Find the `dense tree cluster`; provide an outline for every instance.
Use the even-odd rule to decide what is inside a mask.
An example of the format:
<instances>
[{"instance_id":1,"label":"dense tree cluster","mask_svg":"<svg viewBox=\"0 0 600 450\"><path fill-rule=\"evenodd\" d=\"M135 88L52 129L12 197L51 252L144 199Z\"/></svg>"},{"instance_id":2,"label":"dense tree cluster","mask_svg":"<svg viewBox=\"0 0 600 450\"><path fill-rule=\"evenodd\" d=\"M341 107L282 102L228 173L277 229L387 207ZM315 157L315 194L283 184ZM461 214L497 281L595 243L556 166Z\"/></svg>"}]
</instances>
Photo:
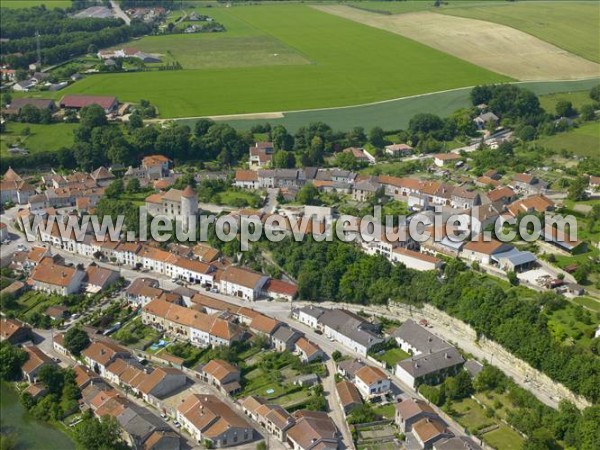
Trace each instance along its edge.
<instances>
[{"instance_id":1,"label":"dense tree cluster","mask_svg":"<svg viewBox=\"0 0 600 450\"><path fill-rule=\"evenodd\" d=\"M18 380L21 376L21 367L27 359L27 353L21 349L13 346L8 341L0 342L0 379L10 381Z\"/></svg>"},{"instance_id":2,"label":"dense tree cluster","mask_svg":"<svg viewBox=\"0 0 600 450\"><path fill-rule=\"evenodd\" d=\"M85 54L91 46L98 48L109 47L127 41L136 36L147 34L152 31L152 26L139 21L133 21L129 27L122 20L109 18L105 19L91 18L77 19L69 17L69 11L58 8L54 9L47 9L43 6L29 8L3 9L0 20L0 36L8 41L3 43L0 54L2 63L6 63L15 68L25 68L31 63L37 61L37 36L38 32L43 64L49 65L56 64L78 55Z\"/></svg>"},{"instance_id":3,"label":"dense tree cluster","mask_svg":"<svg viewBox=\"0 0 600 450\"><path fill-rule=\"evenodd\" d=\"M82 351L90 345L90 340L88 335L85 331L78 327L72 327L65 333L64 338L64 345L67 350L75 356L79 356Z\"/></svg>"}]
</instances>

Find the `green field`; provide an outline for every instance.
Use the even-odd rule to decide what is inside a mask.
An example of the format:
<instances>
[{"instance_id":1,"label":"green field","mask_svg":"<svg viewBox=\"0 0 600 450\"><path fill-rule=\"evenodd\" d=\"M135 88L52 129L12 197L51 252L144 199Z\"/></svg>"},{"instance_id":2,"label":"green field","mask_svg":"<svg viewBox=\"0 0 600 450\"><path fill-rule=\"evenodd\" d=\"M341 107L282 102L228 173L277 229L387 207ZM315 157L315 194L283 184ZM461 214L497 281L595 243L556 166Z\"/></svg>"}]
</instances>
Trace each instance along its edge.
<instances>
[{"instance_id":1,"label":"green field","mask_svg":"<svg viewBox=\"0 0 600 450\"><path fill-rule=\"evenodd\" d=\"M147 52L161 55L161 60L166 63L179 62L186 69L196 69L282 65L294 65L309 64L308 60L281 42L268 36L251 36L251 37L220 35L215 33L206 35L181 34L146 37L134 43L135 47Z\"/></svg>"},{"instance_id":2,"label":"green field","mask_svg":"<svg viewBox=\"0 0 600 450\"><path fill-rule=\"evenodd\" d=\"M350 105L490 82L507 80L506 78L400 36L327 14L301 4L211 8L210 14L226 26L229 31L215 34L211 39L231 39L243 32L248 37L269 35L308 60L310 64L220 68L91 76L65 89L65 93L108 94L117 96L121 101L137 101L142 97L159 106L161 117L178 117L292 110ZM231 55L227 51L215 56L214 64L228 64ZM254 30L243 31L242 24ZM194 35L198 39L205 39L206 35Z\"/></svg>"},{"instance_id":3,"label":"green field","mask_svg":"<svg viewBox=\"0 0 600 450\"><path fill-rule=\"evenodd\" d=\"M326 123L336 130L348 130L356 126L362 126L367 130L375 126L380 126L386 130L406 129L409 121L415 114L423 112L435 113L441 116L447 116L459 108L471 106L469 95L471 88L465 88L451 91L411 97L368 105L285 113L283 118L257 119L232 119L226 121L236 128L246 130L257 124L262 124L268 121L271 125L281 124L293 131L314 121L321 121ZM521 87L529 89L539 95L543 95L557 92L588 90L600 81L600 80L583 80L581 81L537 82L517 83ZM189 124L196 121L181 121Z\"/></svg>"},{"instance_id":4,"label":"green field","mask_svg":"<svg viewBox=\"0 0 600 450\"><path fill-rule=\"evenodd\" d=\"M509 26L530 34L566 50L592 61L600 62L600 30L598 23L600 8L597 2L539 2L504 2L504 4L485 5L477 4L472 5L463 3L464 8L440 8L439 12L447 14L493 22Z\"/></svg>"},{"instance_id":5,"label":"green field","mask_svg":"<svg viewBox=\"0 0 600 450\"><path fill-rule=\"evenodd\" d=\"M44 5L48 8L67 8L72 6L72 2L69 0L0 0L0 8L25 8L37 6Z\"/></svg>"},{"instance_id":6,"label":"green field","mask_svg":"<svg viewBox=\"0 0 600 450\"><path fill-rule=\"evenodd\" d=\"M539 144L557 151L565 149L573 152L579 155L600 158L600 122L596 121L591 123L585 124L577 128L570 131L543 138L536 142Z\"/></svg>"},{"instance_id":7,"label":"green field","mask_svg":"<svg viewBox=\"0 0 600 450\"><path fill-rule=\"evenodd\" d=\"M11 144L16 144L20 147L25 148L31 153L50 151L56 150L62 147L71 147L74 139L73 131L78 125L74 124L61 123L48 125L8 122L6 125L6 131L0 134L0 155L5 156L9 155L8 149ZM31 133L29 136L22 136L21 133L25 128L29 128Z\"/></svg>"},{"instance_id":8,"label":"green field","mask_svg":"<svg viewBox=\"0 0 600 450\"><path fill-rule=\"evenodd\" d=\"M592 104L593 100L589 96L589 90L582 90L584 91L566 92L562 93L550 94L540 97L540 102L545 111L551 114L555 114L555 108L557 103L562 100L570 101L576 109L577 109L586 104Z\"/></svg>"}]
</instances>

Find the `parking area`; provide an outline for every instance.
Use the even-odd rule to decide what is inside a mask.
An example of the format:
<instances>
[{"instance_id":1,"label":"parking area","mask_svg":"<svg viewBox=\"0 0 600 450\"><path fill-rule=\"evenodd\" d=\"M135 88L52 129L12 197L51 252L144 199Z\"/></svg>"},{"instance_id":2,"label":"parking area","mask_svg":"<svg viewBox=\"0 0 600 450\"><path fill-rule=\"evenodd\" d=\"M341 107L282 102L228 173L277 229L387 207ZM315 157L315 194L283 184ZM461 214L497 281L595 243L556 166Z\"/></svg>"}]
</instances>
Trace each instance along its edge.
<instances>
[{"instance_id":1,"label":"parking area","mask_svg":"<svg viewBox=\"0 0 600 450\"><path fill-rule=\"evenodd\" d=\"M531 270L520 273L517 274L518 278L523 281L532 285L543 287L549 280L553 279L553 275L543 268L537 268Z\"/></svg>"}]
</instances>

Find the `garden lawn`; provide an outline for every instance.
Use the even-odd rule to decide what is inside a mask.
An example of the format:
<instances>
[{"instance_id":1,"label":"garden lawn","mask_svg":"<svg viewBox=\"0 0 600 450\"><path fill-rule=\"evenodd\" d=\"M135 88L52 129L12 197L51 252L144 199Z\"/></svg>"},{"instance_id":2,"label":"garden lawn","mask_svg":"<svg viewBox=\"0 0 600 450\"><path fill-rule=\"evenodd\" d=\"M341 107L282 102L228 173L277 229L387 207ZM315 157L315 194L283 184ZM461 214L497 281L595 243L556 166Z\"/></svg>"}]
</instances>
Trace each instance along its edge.
<instances>
[{"instance_id":1,"label":"garden lawn","mask_svg":"<svg viewBox=\"0 0 600 450\"><path fill-rule=\"evenodd\" d=\"M600 158L599 144L600 142L600 121L588 123L569 131L540 139L536 142L541 145L557 151L563 150L567 150L581 156Z\"/></svg>"},{"instance_id":2,"label":"garden lawn","mask_svg":"<svg viewBox=\"0 0 600 450\"><path fill-rule=\"evenodd\" d=\"M131 346L138 349L144 349L144 347L155 341L160 337L160 333L152 327L142 324L140 316L130 321L117 331L112 337L117 340L122 344Z\"/></svg>"},{"instance_id":3,"label":"garden lawn","mask_svg":"<svg viewBox=\"0 0 600 450\"><path fill-rule=\"evenodd\" d=\"M482 437L486 443L497 449L508 450L518 450L522 448L525 439L518 433L505 425L501 425L498 429L485 433Z\"/></svg>"},{"instance_id":4,"label":"garden lawn","mask_svg":"<svg viewBox=\"0 0 600 450\"><path fill-rule=\"evenodd\" d=\"M440 8L437 12L464 17L489 21L509 26L530 34L566 50L592 61L600 62L600 29L598 25L598 4L594 2L566 2L507 2L491 6L479 4L470 5L466 3L464 8Z\"/></svg>"},{"instance_id":5,"label":"garden lawn","mask_svg":"<svg viewBox=\"0 0 600 450\"><path fill-rule=\"evenodd\" d=\"M555 311L549 315L548 325L554 336L561 342L567 340L575 343L585 348L589 348L590 339L597 327L594 318L595 314L591 313L592 317L589 324L584 323L576 310L580 307L569 304L567 307Z\"/></svg>"},{"instance_id":6,"label":"garden lawn","mask_svg":"<svg viewBox=\"0 0 600 450\"><path fill-rule=\"evenodd\" d=\"M397 363L405 359L410 357L410 355L399 348L393 348L388 350L382 355L377 355L376 358L380 361L385 362L390 368L394 369Z\"/></svg>"},{"instance_id":7,"label":"garden lawn","mask_svg":"<svg viewBox=\"0 0 600 450\"><path fill-rule=\"evenodd\" d=\"M260 207L262 203L261 197L255 193L241 190L229 190L227 191L216 194L213 202L224 205L235 207L242 207L247 206L256 207Z\"/></svg>"},{"instance_id":8,"label":"garden lawn","mask_svg":"<svg viewBox=\"0 0 600 450\"><path fill-rule=\"evenodd\" d=\"M9 156L8 148L13 144L26 149L31 153L54 151L62 147L72 147L74 140L73 130L79 125L77 124L60 123L47 125L37 124L28 124L12 122L6 124L6 131L0 134L0 155L5 156ZM25 128L30 128L30 136L22 136L21 133Z\"/></svg>"},{"instance_id":9,"label":"garden lawn","mask_svg":"<svg viewBox=\"0 0 600 450\"><path fill-rule=\"evenodd\" d=\"M485 409L472 399L468 398L455 402L452 403L453 409L458 413L453 416L458 422L472 433L475 433L476 431L496 423L494 419L486 417L485 413Z\"/></svg>"},{"instance_id":10,"label":"garden lawn","mask_svg":"<svg viewBox=\"0 0 600 450\"><path fill-rule=\"evenodd\" d=\"M483 83L507 81L506 77L491 72L406 38L324 13L302 4L287 4L217 8L211 8L207 13L223 24L230 31L214 34L210 39L232 39L242 35L246 41L266 34L286 48L290 48L311 64L281 65L260 65L252 67L207 68L192 70L145 72L130 74L106 74L91 76L65 89L63 93L77 93L115 95L122 101L138 101L143 97L158 106L162 117L178 117L278 111L351 105ZM234 51L232 55L223 55L221 63L236 57Z\"/></svg>"},{"instance_id":11,"label":"garden lawn","mask_svg":"<svg viewBox=\"0 0 600 450\"><path fill-rule=\"evenodd\" d=\"M395 408L394 404L387 404L389 405L378 406L374 406L374 411L385 419L389 420L393 420L395 416Z\"/></svg>"},{"instance_id":12,"label":"garden lawn","mask_svg":"<svg viewBox=\"0 0 600 450\"><path fill-rule=\"evenodd\" d=\"M600 301L590 297L583 296L581 297L576 297L571 300L575 303L585 307L594 311L600 313Z\"/></svg>"}]
</instances>

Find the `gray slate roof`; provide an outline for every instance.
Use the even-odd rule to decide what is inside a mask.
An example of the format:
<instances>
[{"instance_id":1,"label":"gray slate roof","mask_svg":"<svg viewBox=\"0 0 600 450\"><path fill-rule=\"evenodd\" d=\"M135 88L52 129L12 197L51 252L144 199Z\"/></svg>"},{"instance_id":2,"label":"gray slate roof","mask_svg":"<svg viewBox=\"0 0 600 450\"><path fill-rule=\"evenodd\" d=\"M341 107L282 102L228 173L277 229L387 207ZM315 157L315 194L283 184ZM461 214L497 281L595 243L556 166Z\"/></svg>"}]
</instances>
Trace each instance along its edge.
<instances>
[{"instance_id":1,"label":"gray slate roof","mask_svg":"<svg viewBox=\"0 0 600 450\"><path fill-rule=\"evenodd\" d=\"M378 342L382 342L383 338L376 332L377 326L370 323L361 317L349 311L340 309L326 310L318 319L320 323L340 333L354 341L368 348Z\"/></svg>"},{"instance_id":2,"label":"gray slate roof","mask_svg":"<svg viewBox=\"0 0 600 450\"><path fill-rule=\"evenodd\" d=\"M433 353L451 347L448 343L433 334L423 327L412 320L407 320L391 334L393 338L398 338L406 342L416 349L421 353Z\"/></svg>"},{"instance_id":3,"label":"gray slate roof","mask_svg":"<svg viewBox=\"0 0 600 450\"><path fill-rule=\"evenodd\" d=\"M402 361L397 365L401 367L414 378L418 378L464 363L464 359L456 349L452 347L447 348L447 349L430 354L424 354Z\"/></svg>"},{"instance_id":4,"label":"gray slate roof","mask_svg":"<svg viewBox=\"0 0 600 450\"><path fill-rule=\"evenodd\" d=\"M272 339L287 343L292 343L298 340L303 334L296 330L290 328L286 326L280 326L275 332L272 337Z\"/></svg>"}]
</instances>

